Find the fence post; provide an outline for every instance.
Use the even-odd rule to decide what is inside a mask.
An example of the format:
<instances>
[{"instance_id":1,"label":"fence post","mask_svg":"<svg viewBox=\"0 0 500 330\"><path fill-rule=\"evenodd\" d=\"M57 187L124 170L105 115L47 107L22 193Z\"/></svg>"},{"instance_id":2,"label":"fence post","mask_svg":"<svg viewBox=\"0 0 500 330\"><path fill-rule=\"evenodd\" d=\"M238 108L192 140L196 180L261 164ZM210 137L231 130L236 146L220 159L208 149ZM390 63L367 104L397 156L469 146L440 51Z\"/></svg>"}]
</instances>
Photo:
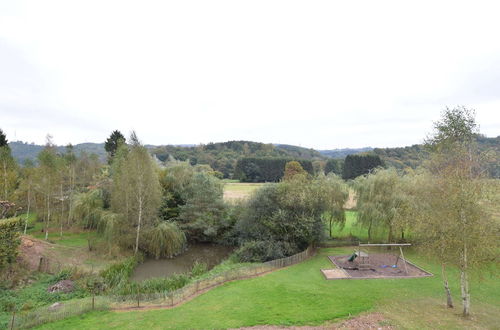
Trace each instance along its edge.
<instances>
[{"instance_id":1,"label":"fence post","mask_svg":"<svg viewBox=\"0 0 500 330\"><path fill-rule=\"evenodd\" d=\"M10 330L13 330L14 329L14 325L16 312L14 309L12 316Z\"/></svg>"},{"instance_id":2,"label":"fence post","mask_svg":"<svg viewBox=\"0 0 500 330\"><path fill-rule=\"evenodd\" d=\"M95 292L93 292L92 301L92 310L96 309L95 308Z\"/></svg>"}]
</instances>

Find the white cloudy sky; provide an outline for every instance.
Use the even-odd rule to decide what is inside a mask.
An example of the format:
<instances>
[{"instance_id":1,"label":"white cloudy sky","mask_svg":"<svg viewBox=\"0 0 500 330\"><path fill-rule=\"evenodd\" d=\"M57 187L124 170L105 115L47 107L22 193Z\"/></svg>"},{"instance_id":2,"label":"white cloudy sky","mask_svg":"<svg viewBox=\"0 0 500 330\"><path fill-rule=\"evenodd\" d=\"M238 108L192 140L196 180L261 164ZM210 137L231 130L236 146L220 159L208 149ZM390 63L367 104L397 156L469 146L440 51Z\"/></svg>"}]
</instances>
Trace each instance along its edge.
<instances>
[{"instance_id":1,"label":"white cloudy sky","mask_svg":"<svg viewBox=\"0 0 500 330\"><path fill-rule=\"evenodd\" d=\"M205 143L241 139L263 142L284 143L317 148L376 146L403 146L421 142L444 107L459 104L475 108L482 133L492 137L500 134L500 6L497 1L318 1L266 0L190 1L89 1L20 1L0 0L0 126L8 135L8 139L43 143L46 133L52 134L56 143L102 142L114 128L126 133L134 128L145 144Z\"/></svg>"}]
</instances>

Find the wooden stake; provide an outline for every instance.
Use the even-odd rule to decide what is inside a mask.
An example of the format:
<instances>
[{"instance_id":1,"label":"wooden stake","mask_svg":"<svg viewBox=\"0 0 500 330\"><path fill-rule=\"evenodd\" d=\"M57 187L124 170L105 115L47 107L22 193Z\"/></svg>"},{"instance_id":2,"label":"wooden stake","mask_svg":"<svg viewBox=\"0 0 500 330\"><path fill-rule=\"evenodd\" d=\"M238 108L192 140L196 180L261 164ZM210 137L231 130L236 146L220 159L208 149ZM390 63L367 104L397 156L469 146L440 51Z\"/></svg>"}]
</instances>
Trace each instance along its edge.
<instances>
[{"instance_id":1,"label":"wooden stake","mask_svg":"<svg viewBox=\"0 0 500 330\"><path fill-rule=\"evenodd\" d=\"M401 256L404 263L405 271L408 276L407 264L402 250L402 247L401 246L399 247Z\"/></svg>"}]
</instances>

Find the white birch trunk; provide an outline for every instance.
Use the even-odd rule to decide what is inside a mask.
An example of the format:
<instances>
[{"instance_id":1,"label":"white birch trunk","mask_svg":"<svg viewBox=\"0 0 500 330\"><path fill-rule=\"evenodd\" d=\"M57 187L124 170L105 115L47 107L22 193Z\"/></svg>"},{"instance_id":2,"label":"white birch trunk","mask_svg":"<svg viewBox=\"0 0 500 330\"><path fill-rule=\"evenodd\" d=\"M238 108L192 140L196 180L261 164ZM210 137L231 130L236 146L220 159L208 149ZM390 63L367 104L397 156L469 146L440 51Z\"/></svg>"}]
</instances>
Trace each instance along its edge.
<instances>
[{"instance_id":1,"label":"white birch trunk","mask_svg":"<svg viewBox=\"0 0 500 330\"><path fill-rule=\"evenodd\" d=\"M463 316L467 318L470 314L470 298L468 278L467 271L467 245L468 244L464 243L463 260L463 264L460 271L461 287L461 292L463 307Z\"/></svg>"},{"instance_id":2,"label":"white birch trunk","mask_svg":"<svg viewBox=\"0 0 500 330\"><path fill-rule=\"evenodd\" d=\"M28 222L30 210L31 198L30 199L31 189L31 182L29 182L28 189L28 201L27 212L25 222L24 231L24 235L26 235L27 231Z\"/></svg>"},{"instance_id":3,"label":"white birch trunk","mask_svg":"<svg viewBox=\"0 0 500 330\"><path fill-rule=\"evenodd\" d=\"M139 196L139 200L138 219L138 223L136 237L136 241L135 250L134 254L137 255L138 251L138 247L140 231L142 222L142 206L143 202L142 200L142 196Z\"/></svg>"},{"instance_id":4,"label":"white birch trunk","mask_svg":"<svg viewBox=\"0 0 500 330\"><path fill-rule=\"evenodd\" d=\"M453 302L450 289L449 290L449 285L446 273L445 265L446 264L442 263L442 274L443 282L445 290L447 297L447 307L449 308L453 308Z\"/></svg>"}]
</instances>

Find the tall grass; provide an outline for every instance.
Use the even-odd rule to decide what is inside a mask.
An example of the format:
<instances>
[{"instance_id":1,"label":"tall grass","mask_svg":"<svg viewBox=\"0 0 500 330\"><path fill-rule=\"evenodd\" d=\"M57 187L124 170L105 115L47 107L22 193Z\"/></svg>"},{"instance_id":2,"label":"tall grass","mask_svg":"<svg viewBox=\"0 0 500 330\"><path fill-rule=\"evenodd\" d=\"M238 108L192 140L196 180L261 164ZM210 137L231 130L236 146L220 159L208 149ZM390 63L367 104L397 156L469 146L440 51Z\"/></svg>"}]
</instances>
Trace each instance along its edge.
<instances>
[{"instance_id":1,"label":"tall grass","mask_svg":"<svg viewBox=\"0 0 500 330\"><path fill-rule=\"evenodd\" d=\"M140 261L140 257L128 257L124 262L114 264L102 271L100 275L103 277L105 285L109 288L113 288L122 286L126 285L135 268Z\"/></svg>"}]
</instances>

